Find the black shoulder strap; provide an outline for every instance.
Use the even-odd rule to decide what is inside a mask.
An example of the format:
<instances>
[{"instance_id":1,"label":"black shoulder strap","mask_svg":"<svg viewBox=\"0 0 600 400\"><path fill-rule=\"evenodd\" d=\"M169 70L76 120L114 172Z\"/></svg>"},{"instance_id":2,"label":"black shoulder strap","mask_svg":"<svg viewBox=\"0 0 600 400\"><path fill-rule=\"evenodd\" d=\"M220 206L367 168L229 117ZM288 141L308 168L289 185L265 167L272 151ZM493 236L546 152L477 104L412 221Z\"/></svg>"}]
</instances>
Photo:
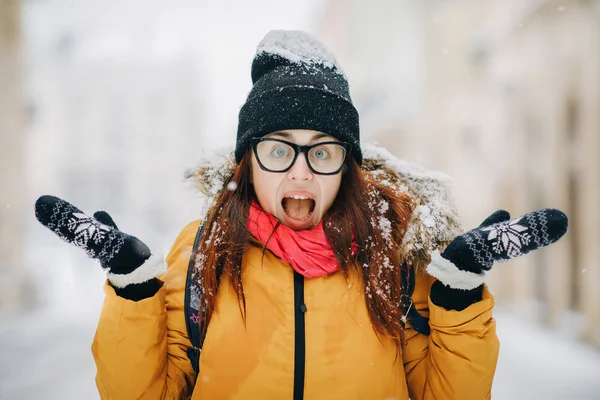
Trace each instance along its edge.
<instances>
[{"instance_id":1,"label":"black shoulder strap","mask_svg":"<svg viewBox=\"0 0 600 400\"><path fill-rule=\"evenodd\" d=\"M204 311L200 312L202 289L198 279L192 279L193 275L195 260L203 230L203 224L200 224L195 238L188 266L185 290L184 309L186 323L187 333L192 345L186 352L189 359L195 372L199 372L199 358L202 345L200 338L205 318Z\"/></svg>"},{"instance_id":2,"label":"black shoulder strap","mask_svg":"<svg viewBox=\"0 0 600 400\"><path fill-rule=\"evenodd\" d=\"M421 315L415 308L411 297L415 288L415 274L412 268L404 264L402 267L402 276L403 302L404 310L406 318L413 330L424 335L429 335L430 333L429 319Z\"/></svg>"}]
</instances>

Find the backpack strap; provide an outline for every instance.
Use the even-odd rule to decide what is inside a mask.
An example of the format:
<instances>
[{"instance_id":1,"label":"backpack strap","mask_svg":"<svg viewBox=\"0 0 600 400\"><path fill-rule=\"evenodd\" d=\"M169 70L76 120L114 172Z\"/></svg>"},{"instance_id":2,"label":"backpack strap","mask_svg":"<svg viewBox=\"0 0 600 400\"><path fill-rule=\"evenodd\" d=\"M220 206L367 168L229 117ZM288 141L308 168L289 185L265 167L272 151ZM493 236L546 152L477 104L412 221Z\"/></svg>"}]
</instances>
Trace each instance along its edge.
<instances>
[{"instance_id":1,"label":"backpack strap","mask_svg":"<svg viewBox=\"0 0 600 400\"><path fill-rule=\"evenodd\" d=\"M403 263L402 270L402 278L403 300L402 302L406 318L413 330L424 335L429 335L430 333L429 319L421 315L414 306L412 297L415 287L415 275L413 269ZM403 320L403 327L405 324Z\"/></svg>"},{"instance_id":2,"label":"backpack strap","mask_svg":"<svg viewBox=\"0 0 600 400\"><path fill-rule=\"evenodd\" d=\"M202 290L200 283L197 279L192 279L196 256L202 235L204 226L200 223L194 242L189 262L185 287L184 310L186 323L187 333L192 345L192 346L185 350L195 372L199 373L199 359L202 346L201 339L201 333L204 327L205 315L204 310L200 311Z\"/></svg>"}]
</instances>

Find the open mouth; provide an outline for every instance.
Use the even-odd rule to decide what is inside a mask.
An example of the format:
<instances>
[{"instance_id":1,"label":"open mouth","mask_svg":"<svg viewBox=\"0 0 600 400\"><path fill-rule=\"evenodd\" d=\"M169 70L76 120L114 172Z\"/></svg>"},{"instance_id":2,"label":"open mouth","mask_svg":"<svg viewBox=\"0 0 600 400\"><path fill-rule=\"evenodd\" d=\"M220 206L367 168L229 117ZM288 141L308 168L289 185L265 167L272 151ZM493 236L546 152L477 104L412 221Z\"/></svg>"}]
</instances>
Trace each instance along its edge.
<instances>
[{"instance_id":1,"label":"open mouth","mask_svg":"<svg viewBox=\"0 0 600 400\"><path fill-rule=\"evenodd\" d=\"M304 196L298 195L291 195L293 196L284 197L281 202L282 207L286 216L293 219L297 220L302 221L306 220L310 218L314 210L316 205L315 200Z\"/></svg>"}]
</instances>

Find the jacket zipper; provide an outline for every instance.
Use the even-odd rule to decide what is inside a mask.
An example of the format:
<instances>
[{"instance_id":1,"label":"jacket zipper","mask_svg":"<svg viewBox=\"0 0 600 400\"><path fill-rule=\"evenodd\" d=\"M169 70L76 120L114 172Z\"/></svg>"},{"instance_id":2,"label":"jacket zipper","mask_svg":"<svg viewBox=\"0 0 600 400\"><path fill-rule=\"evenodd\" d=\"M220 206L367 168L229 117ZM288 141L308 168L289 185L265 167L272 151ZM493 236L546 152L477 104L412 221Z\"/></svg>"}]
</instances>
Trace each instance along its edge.
<instances>
[{"instance_id":1,"label":"jacket zipper","mask_svg":"<svg viewBox=\"0 0 600 400\"><path fill-rule=\"evenodd\" d=\"M304 395L305 367L305 314L307 310L304 300L304 277L300 274L294 271L294 314L295 322L294 373L294 381L293 400L302 400Z\"/></svg>"}]
</instances>

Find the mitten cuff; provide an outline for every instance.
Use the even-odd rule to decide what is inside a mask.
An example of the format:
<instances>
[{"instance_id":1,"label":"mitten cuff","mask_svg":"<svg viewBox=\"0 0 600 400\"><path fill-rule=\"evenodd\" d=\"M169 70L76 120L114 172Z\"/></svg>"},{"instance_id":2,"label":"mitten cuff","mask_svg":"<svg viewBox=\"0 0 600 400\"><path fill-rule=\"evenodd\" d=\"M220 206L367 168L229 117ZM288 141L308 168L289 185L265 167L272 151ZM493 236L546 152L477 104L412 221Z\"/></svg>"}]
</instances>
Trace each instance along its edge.
<instances>
[{"instance_id":1,"label":"mitten cuff","mask_svg":"<svg viewBox=\"0 0 600 400\"><path fill-rule=\"evenodd\" d=\"M477 274L459 269L455 264L441 256L439 250L434 250L431 255L431 261L426 269L428 274L436 278L445 285L455 289L470 290L476 288L484 283L487 275L486 271Z\"/></svg>"},{"instance_id":2,"label":"mitten cuff","mask_svg":"<svg viewBox=\"0 0 600 400\"><path fill-rule=\"evenodd\" d=\"M447 310L452 310L461 311L473 304L482 300L483 284L471 290L463 290L450 288L439 281L435 281L431 287L430 296L431 301L438 307L442 307Z\"/></svg>"},{"instance_id":3,"label":"mitten cuff","mask_svg":"<svg viewBox=\"0 0 600 400\"><path fill-rule=\"evenodd\" d=\"M144 300L144 299L152 297L157 293L161 286L161 283L158 279L154 278L149 281L137 284L130 284L123 288L114 288L115 292L118 296L129 300L136 301Z\"/></svg>"},{"instance_id":4,"label":"mitten cuff","mask_svg":"<svg viewBox=\"0 0 600 400\"><path fill-rule=\"evenodd\" d=\"M167 265L163 256L157 256L153 255L146 260L143 264L128 274L118 274L110 272L107 273L107 278L114 287L119 288L123 288L131 284L139 284L150 280L167 272Z\"/></svg>"}]
</instances>

